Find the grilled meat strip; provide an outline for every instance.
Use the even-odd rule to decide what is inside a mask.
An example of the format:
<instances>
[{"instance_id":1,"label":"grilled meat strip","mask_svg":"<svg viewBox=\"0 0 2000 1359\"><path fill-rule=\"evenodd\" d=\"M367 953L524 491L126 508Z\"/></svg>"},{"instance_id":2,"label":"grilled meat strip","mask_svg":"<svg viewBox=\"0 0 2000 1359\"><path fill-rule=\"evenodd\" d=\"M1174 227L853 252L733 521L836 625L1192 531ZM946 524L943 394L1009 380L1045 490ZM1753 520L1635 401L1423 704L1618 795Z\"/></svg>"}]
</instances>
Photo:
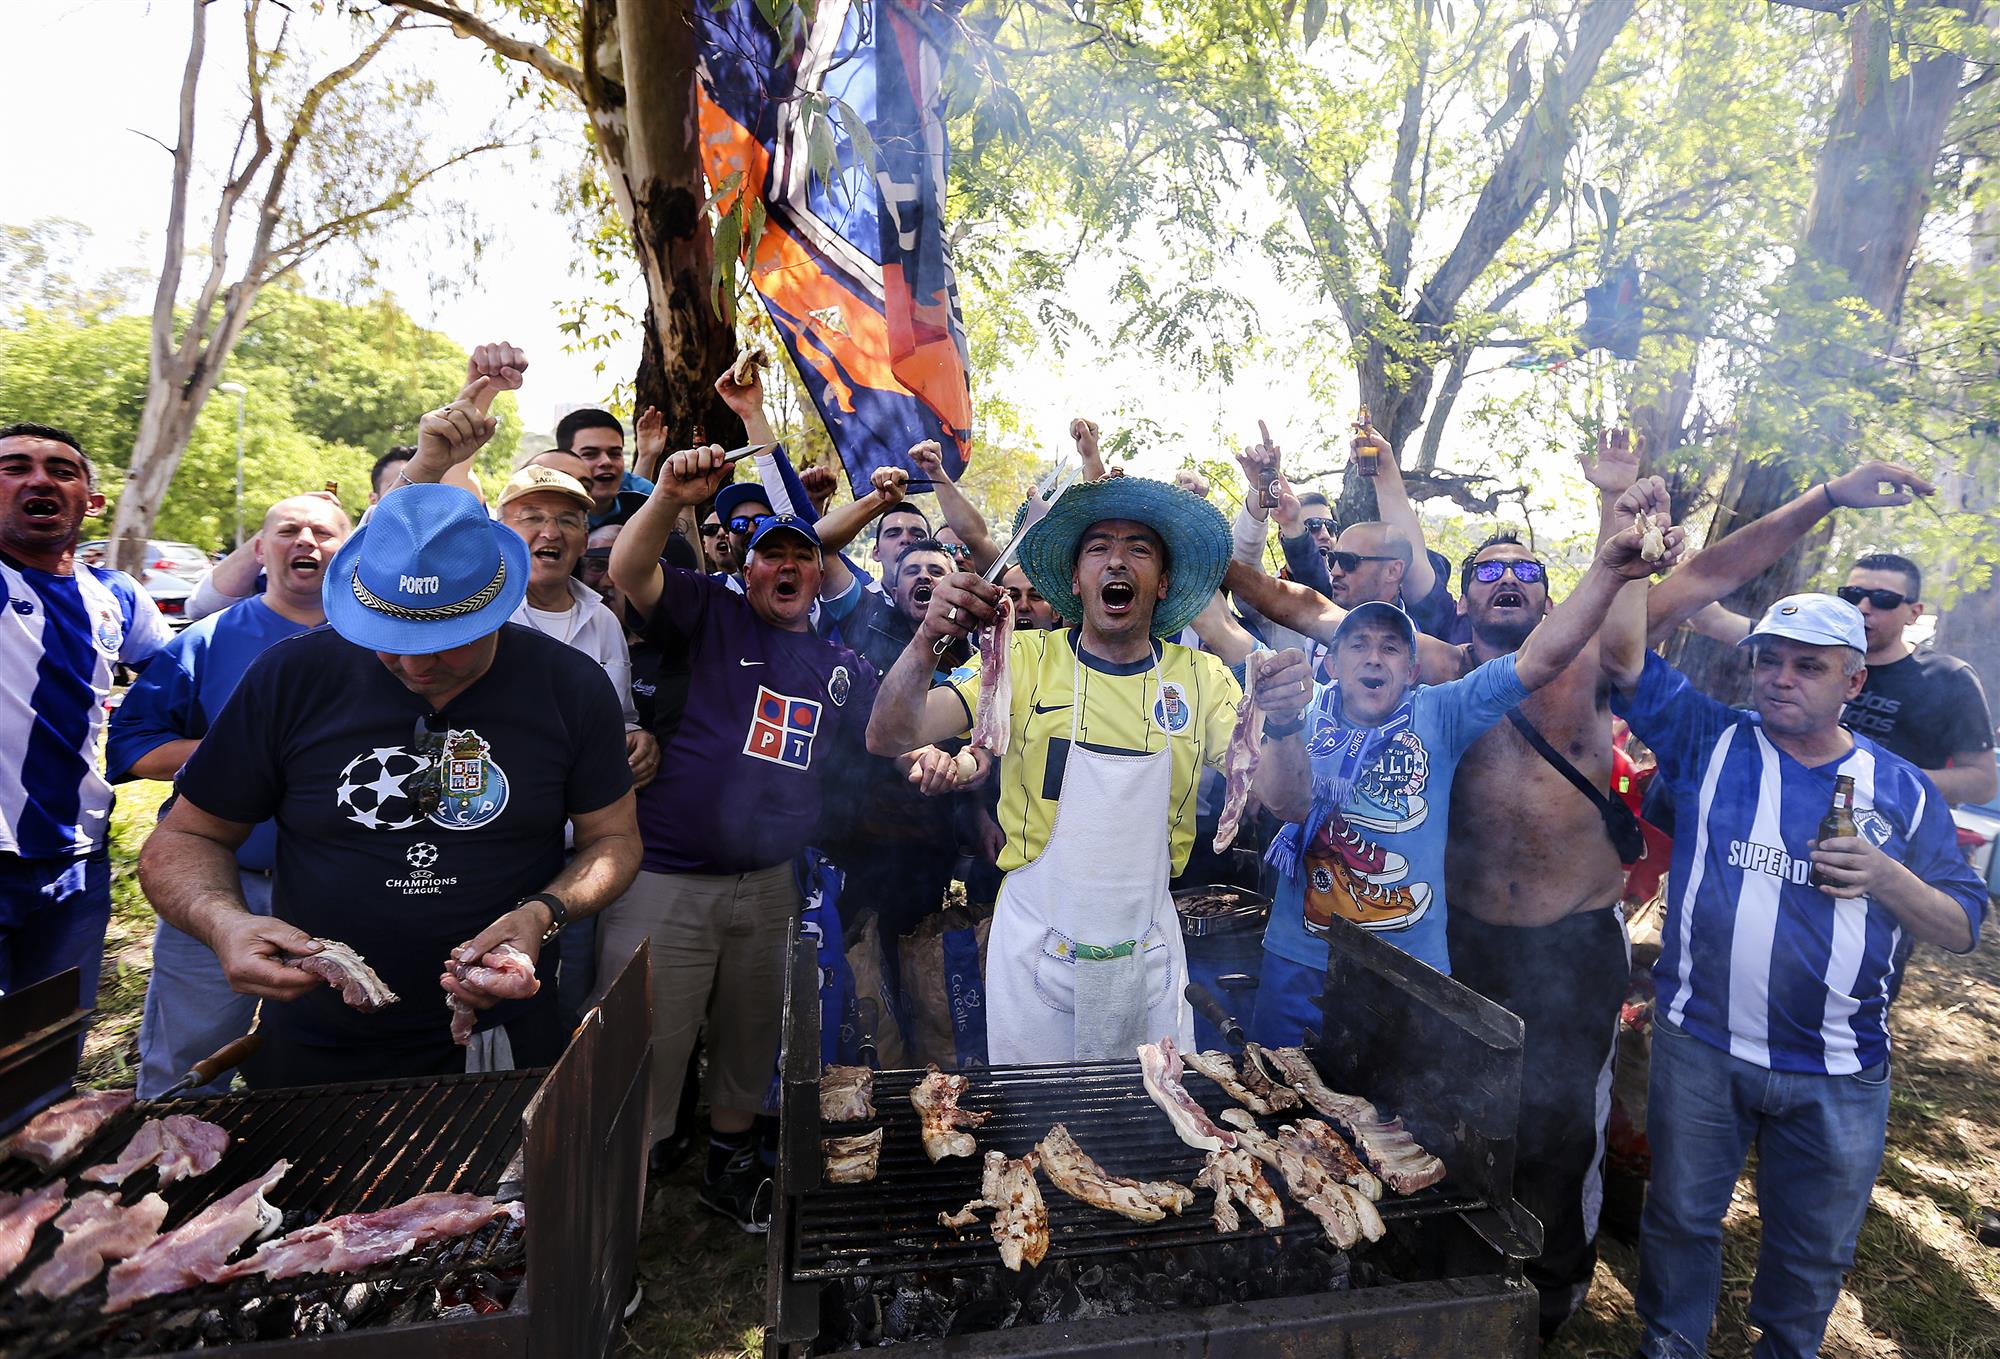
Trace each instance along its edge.
<instances>
[{"instance_id":1,"label":"grilled meat strip","mask_svg":"<svg viewBox=\"0 0 2000 1359\"><path fill-rule=\"evenodd\" d=\"M1254 1113L1268 1115L1299 1106L1301 1100L1296 1092L1285 1086L1272 1085L1263 1081L1260 1073L1246 1063L1240 1076L1228 1053L1219 1051L1186 1054L1185 1061L1190 1066L1219 1085L1231 1096ZM1266 1086L1262 1092L1252 1087L1253 1078Z\"/></svg>"},{"instance_id":2,"label":"grilled meat strip","mask_svg":"<svg viewBox=\"0 0 2000 1359\"><path fill-rule=\"evenodd\" d=\"M1258 1130L1249 1115L1239 1110L1228 1110L1222 1117L1236 1127L1244 1150L1280 1173L1293 1200L1319 1222L1329 1238L1340 1249L1350 1248L1363 1238L1380 1239L1385 1226L1371 1203L1354 1190L1339 1182L1318 1160L1310 1143L1300 1144L1283 1129L1276 1139Z\"/></svg>"},{"instance_id":3,"label":"grilled meat strip","mask_svg":"<svg viewBox=\"0 0 2000 1359\"><path fill-rule=\"evenodd\" d=\"M108 1185L119 1185L147 1166L157 1166L159 1187L207 1173L215 1167L228 1147L229 1137L223 1128L186 1114L172 1114L160 1119L147 1119L114 1161L84 1170L82 1179Z\"/></svg>"},{"instance_id":4,"label":"grilled meat strip","mask_svg":"<svg viewBox=\"0 0 2000 1359\"><path fill-rule=\"evenodd\" d=\"M110 1119L133 1103L136 1095L130 1090L89 1092L44 1109L0 1145L0 1155L23 1158L46 1170L54 1168L91 1139Z\"/></svg>"},{"instance_id":5,"label":"grilled meat strip","mask_svg":"<svg viewBox=\"0 0 2000 1359\"><path fill-rule=\"evenodd\" d=\"M1256 1160L1246 1151L1239 1148L1209 1152L1203 1169L1194 1181L1197 1186L1210 1188L1214 1193L1213 1220L1218 1232L1235 1232L1241 1224L1231 1198L1243 1204L1262 1225L1273 1228L1282 1226L1284 1221L1283 1205Z\"/></svg>"},{"instance_id":6,"label":"grilled meat strip","mask_svg":"<svg viewBox=\"0 0 2000 1359\"><path fill-rule=\"evenodd\" d=\"M961 1075L945 1075L934 1063L929 1066L927 1075L911 1090L909 1098L920 1116L922 1145L927 1156L934 1163L946 1157L973 1155L977 1149L975 1137L959 1128L983 1125L991 1116L990 1112L973 1112L958 1108L957 1102L970 1084L969 1078Z\"/></svg>"},{"instance_id":7,"label":"grilled meat strip","mask_svg":"<svg viewBox=\"0 0 2000 1359\"><path fill-rule=\"evenodd\" d=\"M1077 1200L1139 1222L1157 1222L1170 1212L1177 1215L1193 1204L1195 1195L1188 1188L1169 1182L1144 1182L1108 1173L1076 1143L1064 1125L1056 1124L1049 1130L1038 1146L1042 1171L1056 1186Z\"/></svg>"},{"instance_id":8,"label":"grilled meat strip","mask_svg":"<svg viewBox=\"0 0 2000 1359\"><path fill-rule=\"evenodd\" d=\"M1012 683L1008 665L1015 620L1011 599L1003 594L998 603L994 620L981 637L979 651L981 669L978 711L969 744L971 748L987 750L997 759L1007 754L1011 730Z\"/></svg>"},{"instance_id":9,"label":"grilled meat strip","mask_svg":"<svg viewBox=\"0 0 2000 1359\"><path fill-rule=\"evenodd\" d=\"M831 1065L823 1069L819 1090L821 1121L831 1123L863 1121L876 1115L872 1100L873 1070L866 1066Z\"/></svg>"},{"instance_id":10,"label":"grilled meat strip","mask_svg":"<svg viewBox=\"0 0 2000 1359\"><path fill-rule=\"evenodd\" d=\"M1219 816L1212 848L1216 854L1224 853L1234 842L1250 800L1253 780L1261 749L1258 727L1258 715L1252 697L1263 655L1255 653L1245 659L1243 692L1225 757L1225 800Z\"/></svg>"},{"instance_id":11,"label":"grilled meat strip","mask_svg":"<svg viewBox=\"0 0 2000 1359\"><path fill-rule=\"evenodd\" d=\"M1214 1123L1181 1084L1182 1059L1168 1035L1155 1044L1142 1044L1137 1047L1143 1083L1148 1094L1167 1115L1177 1135L1188 1145L1204 1151L1216 1151L1235 1147L1236 1141L1232 1134Z\"/></svg>"},{"instance_id":12,"label":"grilled meat strip","mask_svg":"<svg viewBox=\"0 0 2000 1359\"><path fill-rule=\"evenodd\" d=\"M1050 1243L1048 1214L1034 1177L1040 1160L1034 1151L1012 1160L996 1149L985 1154L981 1197L967 1203L957 1214L939 1214L940 1224L960 1229L976 1221L976 1209L989 1208L995 1212L990 1229L1006 1268L1018 1272L1024 1263L1037 1266L1047 1254Z\"/></svg>"},{"instance_id":13,"label":"grilled meat strip","mask_svg":"<svg viewBox=\"0 0 2000 1359\"><path fill-rule=\"evenodd\" d=\"M282 1212L266 1201L263 1195L287 1173L291 1165L282 1159L261 1177L250 1180L175 1229L156 1238L110 1271L106 1312L117 1312L140 1300L219 1279L228 1258L239 1246L275 1231L282 1221Z\"/></svg>"},{"instance_id":14,"label":"grilled meat strip","mask_svg":"<svg viewBox=\"0 0 2000 1359\"><path fill-rule=\"evenodd\" d=\"M1347 1137L1371 1170L1398 1194L1409 1194L1445 1179L1446 1168L1440 1159L1426 1152L1396 1118L1383 1119L1373 1104L1362 1098L1332 1091L1322 1082L1309 1056L1300 1048L1271 1049L1269 1056L1288 1082Z\"/></svg>"},{"instance_id":15,"label":"grilled meat strip","mask_svg":"<svg viewBox=\"0 0 2000 1359\"><path fill-rule=\"evenodd\" d=\"M1381 1200L1383 1190L1382 1182L1368 1170L1345 1140L1327 1124L1318 1119L1302 1118L1281 1128L1281 1136L1294 1136L1312 1147L1317 1158L1337 1180L1351 1187L1372 1202Z\"/></svg>"},{"instance_id":16,"label":"grilled meat strip","mask_svg":"<svg viewBox=\"0 0 2000 1359\"><path fill-rule=\"evenodd\" d=\"M0 1193L0 1280L12 1273L28 1254L38 1228L63 1209L64 1185L58 1182L39 1189L16 1194Z\"/></svg>"},{"instance_id":17,"label":"grilled meat strip","mask_svg":"<svg viewBox=\"0 0 2000 1359\"><path fill-rule=\"evenodd\" d=\"M467 1235L504 1216L523 1217L521 1204L501 1204L490 1197L434 1191L418 1195L383 1210L347 1214L309 1225L262 1246L252 1255L217 1272L216 1282L258 1274L274 1280L312 1273L342 1273L404 1256L421 1246Z\"/></svg>"},{"instance_id":18,"label":"grilled meat strip","mask_svg":"<svg viewBox=\"0 0 2000 1359\"><path fill-rule=\"evenodd\" d=\"M281 956L285 964L319 977L338 991L346 1005L363 1012L373 1012L397 1001L399 997L384 984L379 977L351 947L334 940L316 939L321 949L313 954Z\"/></svg>"},{"instance_id":19,"label":"grilled meat strip","mask_svg":"<svg viewBox=\"0 0 2000 1359\"><path fill-rule=\"evenodd\" d=\"M876 1175L885 1131L879 1127L866 1133L821 1139L825 1178L831 1183L848 1184L872 1181Z\"/></svg>"},{"instance_id":20,"label":"grilled meat strip","mask_svg":"<svg viewBox=\"0 0 2000 1359\"><path fill-rule=\"evenodd\" d=\"M107 1191L90 1191L77 1196L54 1221L64 1237L54 1254L27 1279L23 1290L52 1300L67 1296L97 1278L108 1262L126 1259L156 1238L169 1207L157 1193L151 1193L128 1207Z\"/></svg>"}]
</instances>

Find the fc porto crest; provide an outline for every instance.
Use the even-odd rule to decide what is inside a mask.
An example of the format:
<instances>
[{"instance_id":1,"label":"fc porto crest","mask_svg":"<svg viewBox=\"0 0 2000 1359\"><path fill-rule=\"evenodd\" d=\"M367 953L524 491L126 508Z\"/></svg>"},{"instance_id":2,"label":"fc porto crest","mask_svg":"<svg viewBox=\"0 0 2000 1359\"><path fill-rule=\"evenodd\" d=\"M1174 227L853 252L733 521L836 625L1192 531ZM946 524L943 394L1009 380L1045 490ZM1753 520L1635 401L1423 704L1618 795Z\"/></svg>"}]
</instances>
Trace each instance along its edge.
<instances>
[{"instance_id":1,"label":"fc porto crest","mask_svg":"<svg viewBox=\"0 0 2000 1359\"><path fill-rule=\"evenodd\" d=\"M1169 735L1176 735L1186 730L1191 723L1193 714L1187 699L1184 685L1178 682L1168 681L1161 684L1153 709L1153 720L1160 729Z\"/></svg>"},{"instance_id":2,"label":"fc porto crest","mask_svg":"<svg viewBox=\"0 0 2000 1359\"><path fill-rule=\"evenodd\" d=\"M121 648L124 637L123 625L115 608L101 605L96 612L93 631L93 638L96 646L105 655L115 657Z\"/></svg>"},{"instance_id":3,"label":"fc porto crest","mask_svg":"<svg viewBox=\"0 0 2000 1359\"><path fill-rule=\"evenodd\" d=\"M510 791L506 775L491 758L489 743L472 730L453 730L446 741L440 771L440 800L428 819L446 828L469 829L491 822L504 811Z\"/></svg>"},{"instance_id":4,"label":"fc porto crest","mask_svg":"<svg viewBox=\"0 0 2000 1359\"><path fill-rule=\"evenodd\" d=\"M828 695L835 707L843 707L851 691L852 680L846 665L836 665L831 673L828 684Z\"/></svg>"}]
</instances>

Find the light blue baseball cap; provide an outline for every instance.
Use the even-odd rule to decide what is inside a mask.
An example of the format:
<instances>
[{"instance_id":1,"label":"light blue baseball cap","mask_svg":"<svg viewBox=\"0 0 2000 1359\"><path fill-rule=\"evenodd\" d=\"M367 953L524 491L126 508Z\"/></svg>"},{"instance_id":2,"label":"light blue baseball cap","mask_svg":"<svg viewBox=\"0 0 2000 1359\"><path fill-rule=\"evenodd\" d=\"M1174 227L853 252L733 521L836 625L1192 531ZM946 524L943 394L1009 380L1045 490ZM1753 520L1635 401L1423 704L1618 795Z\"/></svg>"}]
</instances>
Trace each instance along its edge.
<instances>
[{"instance_id":1,"label":"light blue baseball cap","mask_svg":"<svg viewBox=\"0 0 2000 1359\"><path fill-rule=\"evenodd\" d=\"M1813 645L1846 646L1865 653L1867 648L1864 620L1858 608L1832 595L1817 593L1800 593L1781 598L1770 606L1754 628L1738 645L1751 647L1761 639L1783 638Z\"/></svg>"}]
</instances>

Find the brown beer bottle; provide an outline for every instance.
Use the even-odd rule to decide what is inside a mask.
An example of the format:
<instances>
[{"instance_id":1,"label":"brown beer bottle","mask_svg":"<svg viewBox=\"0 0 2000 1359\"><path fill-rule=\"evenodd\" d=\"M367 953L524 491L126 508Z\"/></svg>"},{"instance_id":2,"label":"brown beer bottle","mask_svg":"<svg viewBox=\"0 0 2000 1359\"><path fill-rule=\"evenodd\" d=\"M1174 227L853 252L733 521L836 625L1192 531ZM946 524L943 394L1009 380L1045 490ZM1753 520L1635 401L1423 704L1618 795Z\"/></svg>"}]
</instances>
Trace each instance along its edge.
<instances>
[{"instance_id":1,"label":"brown beer bottle","mask_svg":"<svg viewBox=\"0 0 2000 1359\"><path fill-rule=\"evenodd\" d=\"M337 480L327 480L324 484L324 491L328 494L338 497L338 484Z\"/></svg>"},{"instance_id":2,"label":"brown beer bottle","mask_svg":"<svg viewBox=\"0 0 2000 1359\"><path fill-rule=\"evenodd\" d=\"M1854 837L1858 833L1853 814L1854 804L1854 780L1852 776L1836 775L1831 807L1819 824L1816 839L1822 847L1832 838ZM1809 878L1813 886L1826 886L1831 885L1815 866Z\"/></svg>"}]
</instances>

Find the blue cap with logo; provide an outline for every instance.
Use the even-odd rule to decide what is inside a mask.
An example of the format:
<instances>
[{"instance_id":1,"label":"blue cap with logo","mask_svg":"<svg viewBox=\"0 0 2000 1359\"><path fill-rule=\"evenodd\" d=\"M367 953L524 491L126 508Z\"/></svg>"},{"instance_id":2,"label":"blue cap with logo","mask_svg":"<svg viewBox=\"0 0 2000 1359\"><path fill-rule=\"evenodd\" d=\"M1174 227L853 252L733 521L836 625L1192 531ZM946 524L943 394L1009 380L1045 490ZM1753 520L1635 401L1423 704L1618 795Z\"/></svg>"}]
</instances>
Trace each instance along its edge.
<instances>
[{"instance_id":1,"label":"blue cap with logo","mask_svg":"<svg viewBox=\"0 0 2000 1359\"><path fill-rule=\"evenodd\" d=\"M1801 593L1778 599L1764 614L1755 627L1738 645L1749 646L1764 638L1783 638L1814 645L1846 646L1866 653L1867 647L1864 619L1857 607L1832 595L1817 593Z\"/></svg>"},{"instance_id":2,"label":"blue cap with logo","mask_svg":"<svg viewBox=\"0 0 2000 1359\"><path fill-rule=\"evenodd\" d=\"M480 501L465 489L439 484L412 484L383 496L365 525L355 530L338 550L323 578L323 602L328 622L345 639L369 650L398 655L432 654L468 644L499 630L525 598L530 568L526 541L510 528L491 519Z\"/></svg>"},{"instance_id":3,"label":"blue cap with logo","mask_svg":"<svg viewBox=\"0 0 2000 1359\"><path fill-rule=\"evenodd\" d=\"M764 518L752 532L747 545L749 550L756 551L760 544L775 533L789 533L801 538L817 550L821 548L821 542L813 524L800 516L785 514L778 514Z\"/></svg>"}]
</instances>

